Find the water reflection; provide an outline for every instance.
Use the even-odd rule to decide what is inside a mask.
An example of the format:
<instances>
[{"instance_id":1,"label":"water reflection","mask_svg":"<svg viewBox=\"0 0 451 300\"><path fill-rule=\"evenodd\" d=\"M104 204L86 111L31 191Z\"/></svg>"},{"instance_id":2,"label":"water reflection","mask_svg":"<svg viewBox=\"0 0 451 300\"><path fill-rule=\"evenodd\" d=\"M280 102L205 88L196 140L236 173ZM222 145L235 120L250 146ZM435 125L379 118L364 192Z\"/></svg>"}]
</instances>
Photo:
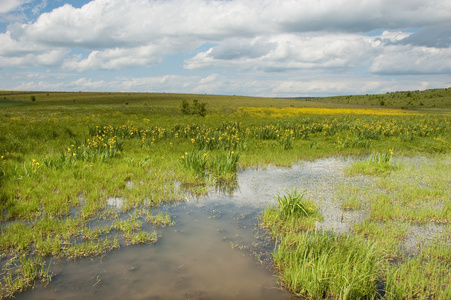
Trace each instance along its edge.
<instances>
[{"instance_id":1,"label":"water reflection","mask_svg":"<svg viewBox=\"0 0 451 300\"><path fill-rule=\"evenodd\" d=\"M274 195L297 187L306 192L305 196L317 202L325 219L316 227L328 231L343 232L348 231L354 223L362 221L368 213L364 208L345 212L334 198L337 185L350 184L369 189L375 188L375 182L366 176L355 176L350 178L342 172L350 163L349 159L328 158L301 163L289 168L272 167L246 169L239 173L234 181L217 183L215 189L209 191L206 186L189 187L196 192L186 195L186 201L160 208L171 215L175 226L157 229L160 238L155 245L133 246L125 247L102 258L90 258L73 262L57 261L52 262L52 269L56 274L48 288L38 286L35 290L17 295L17 299L158 299L292 299L292 295L279 287L272 267L271 253L275 244L258 227L258 216L266 206L274 204ZM107 203L113 208L121 205L121 199L112 199ZM174 187L183 191L186 187L176 181ZM435 232L441 228L429 227L429 231ZM153 230L152 225L146 225L148 230Z\"/></svg>"},{"instance_id":2,"label":"water reflection","mask_svg":"<svg viewBox=\"0 0 451 300\"><path fill-rule=\"evenodd\" d=\"M97 299L101 298L116 299L294 299L291 295L278 286L268 261L272 247L266 236L256 229L257 215L254 208L238 208L233 205L206 205L201 208L194 205L182 204L164 208L174 216L175 226L159 229L160 239L156 245L132 246L123 248L118 251L110 253L102 259L92 258L72 262L60 261L53 262L52 269L56 274L48 288L38 287L33 291L29 291L16 297L18 299Z\"/></svg>"}]
</instances>

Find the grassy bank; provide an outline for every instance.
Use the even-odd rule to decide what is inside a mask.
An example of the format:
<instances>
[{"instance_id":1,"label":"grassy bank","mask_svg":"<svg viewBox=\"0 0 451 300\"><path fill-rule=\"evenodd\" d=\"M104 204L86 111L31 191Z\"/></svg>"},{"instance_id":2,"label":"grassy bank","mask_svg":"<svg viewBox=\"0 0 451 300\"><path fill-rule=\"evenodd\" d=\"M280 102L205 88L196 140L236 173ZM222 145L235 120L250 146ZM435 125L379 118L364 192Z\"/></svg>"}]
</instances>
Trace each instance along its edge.
<instances>
[{"instance_id":1,"label":"grassy bank","mask_svg":"<svg viewBox=\"0 0 451 300\"><path fill-rule=\"evenodd\" d=\"M275 266L279 272L281 283L300 296L315 299L354 299L358 298L413 299L448 299L451 294L450 284L451 252L450 226L451 216L450 197L451 193L450 184L451 158L449 154L442 154L427 158L393 159L392 152L376 155L385 159L376 160L374 154L356 161L346 170L351 176L363 176L374 184L372 189L364 188L358 183L346 185L332 185L328 188L335 191L335 199L342 210L342 223L344 213L351 211L360 212L365 218L351 222L351 230L344 232L325 231L317 228L316 223L321 221L318 205L320 199L305 199L290 192L285 195L277 195L277 204L267 208L262 215L262 223L277 241L279 246L274 251Z\"/></svg>"},{"instance_id":2,"label":"grassy bank","mask_svg":"<svg viewBox=\"0 0 451 300\"><path fill-rule=\"evenodd\" d=\"M185 193L202 193L219 182L236 185L236 171L245 167L270 164L289 165L300 160L335 155L361 155L374 157L349 170L350 174L362 173L380 176L382 193L375 193L369 199L357 200L372 208L370 219L355 229L356 237L342 238L306 233L312 227L310 217L320 218L317 214L307 214L308 223L299 224L303 219L272 213L273 235L278 236L280 230L291 233L294 237L284 237L280 253L298 253L298 246L324 241L325 249L338 243L347 249L366 241L357 253L372 252L369 262L379 272L377 280L398 282L398 277L415 269L419 262L406 261L396 272L379 253L383 250L395 257L395 250L376 246L382 238L378 226L391 226L392 222L449 222L449 206L444 200L449 194L445 173L428 179L425 185L434 185L435 190L409 190L399 203L393 200L406 190L395 185L403 171L415 174L405 168L392 168L390 160L375 156L393 152L398 156L426 155L438 157L437 164L446 166L451 148L450 115L446 113L434 114L419 111L380 108L346 107L309 101L222 96L158 94L62 93L2 92L0 96L0 200L1 296L10 296L37 283L51 281L51 270L45 262L52 258L75 259L81 257L103 255L109 251L133 244L158 242L158 227L172 224L170 218L159 211L159 204L185 199ZM207 103L207 117L182 114L180 107L182 100L194 100ZM431 261L431 267L438 265L441 269L433 269L435 276L443 280L442 272L450 261ZM295 293L303 294L305 287L288 284L294 280L283 279ZM424 256L435 257L444 250L426 248ZM428 202L444 209L434 214L428 212ZM290 260L276 264L281 271L290 269ZM414 206L426 210L422 215L415 217ZM403 287L388 289L391 295L399 294ZM381 164L375 173L371 168L376 163ZM374 295L375 289L371 286L369 295ZM339 297L335 292L326 296ZM296 226L290 232L286 226Z\"/></svg>"}]
</instances>

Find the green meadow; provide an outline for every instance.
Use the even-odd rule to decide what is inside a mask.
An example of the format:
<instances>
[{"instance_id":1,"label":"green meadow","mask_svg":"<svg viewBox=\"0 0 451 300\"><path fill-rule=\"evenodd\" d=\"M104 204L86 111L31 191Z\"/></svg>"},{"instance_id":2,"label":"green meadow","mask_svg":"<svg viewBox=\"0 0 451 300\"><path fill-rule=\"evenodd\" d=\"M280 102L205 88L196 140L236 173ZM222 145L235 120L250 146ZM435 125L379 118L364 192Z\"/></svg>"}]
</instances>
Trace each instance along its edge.
<instances>
[{"instance_id":1,"label":"green meadow","mask_svg":"<svg viewBox=\"0 0 451 300\"><path fill-rule=\"evenodd\" d=\"M216 186L236 186L237 172L246 168L269 165L288 166L300 161L332 156L352 157L354 161L345 171L347 176L365 176L375 183L375 189L343 184L334 196L343 211L366 210L366 217L345 233L324 232L314 226L323 219L315 199L308 199L298 190L274 196L275 204L261 213L262 224L278 245L273 254L274 264L282 285L296 295L311 299L355 299L359 298L414 299L451 299L451 89L311 99L275 99L254 97L176 94L131 93L37 92L0 91L0 267L0 298L8 298L38 284L51 284L52 274L50 260L101 256L113 250L133 245L158 243L160 226L172 226L171 216L160 211L159 205L184 201L186 194L203 194ZM425 237L412 250L404 247L410 229L433 224L441 228L435 237ZM415 164L415 158L428 159L428 164Z\"/></svg>"}]
</instances>

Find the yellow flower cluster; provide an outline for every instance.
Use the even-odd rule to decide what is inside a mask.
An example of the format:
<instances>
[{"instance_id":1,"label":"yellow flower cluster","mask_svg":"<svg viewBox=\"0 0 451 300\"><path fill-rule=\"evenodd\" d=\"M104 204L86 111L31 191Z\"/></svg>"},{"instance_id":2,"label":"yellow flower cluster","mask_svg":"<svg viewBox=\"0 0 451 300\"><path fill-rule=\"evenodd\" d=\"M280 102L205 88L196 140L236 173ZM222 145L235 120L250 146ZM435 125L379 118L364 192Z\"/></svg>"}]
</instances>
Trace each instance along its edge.
<instances>
[{"instance_id":1,"label":"yellow flower cluster","mask_svg":"<svg viewBox=\"0 0 451 300\"><path fill-rule=\"evenodd\" d=\"M351 109L339 108L300 108L288 107L282 108L266 107L262 108L250 107L240 107L238 111L241 114L247 114L252 116L261 117L283 118L300 116L305 115L377 115L393 116L398 115L420 115L419 113L413 112L409 112L404 110L398 109L387 109L383 108L375 109L365 109L355 108Z\"/></svg>"}]
</instances>

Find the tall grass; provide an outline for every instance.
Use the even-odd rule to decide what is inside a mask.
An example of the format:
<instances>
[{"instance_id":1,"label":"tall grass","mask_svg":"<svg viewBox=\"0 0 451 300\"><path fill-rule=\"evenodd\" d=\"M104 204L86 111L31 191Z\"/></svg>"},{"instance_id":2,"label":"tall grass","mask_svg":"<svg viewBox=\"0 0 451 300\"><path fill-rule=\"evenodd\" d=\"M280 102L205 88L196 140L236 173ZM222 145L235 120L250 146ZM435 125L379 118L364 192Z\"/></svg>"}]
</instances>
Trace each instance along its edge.
<instances>
[{"instance_id":1,"label":"tall grass","mask_svg":"<svg viewBox=\"0 0 451 300\"><path fill-rule=\"evenodd\" d=\"M240 154L234 151L227 151L227 152L219 154L214 160L210 162L212 170L213 170L213 175L219 177L227 175L235 175L235 173L240 155Z\"/></svg>"},{"instance_id":2,"label":"tall grass","mask_svg":"<svg viewBox=\"0 0 451 300\"><path fill-rule=\"evenodd\" d=\"M321 215L318 211L317 205L311 200L304 198L304 195L297 189L293 189L282 196L280 193L274 196L278 204L269 206L264 211L262 217L262 223L271 233L275 237L281 234L283 235L292 232L298 232L302 230L313 230L316 222L322 219Z\"/></svg>"},{"instance_id":3,"label":"tall grass","mask_svg":"<svg viewBox=\"0 0 451 300\"><path fill-rule=\"evenodd\" d=\"M304 198L304 194L303 194L297 189L293 189L285 195L281 195L279 190L279 194L274 196L276 200L278 205L277 210L281 218L285 219L291 216L297 216L308 217L313 214L313 209L312 204L308 204Z\"/></svg>"},{"instance_id":4,"label":"tall grass","mask_svg":"<svg viewBox=\"0 0 451 300\"><path fill-rule=\"evenodd\" d=\"M378 282L380 278L379 270L383 262L376 246L356 236L346 235L336 235L324 232L300 232L300 233L283 237L280 241L280 245L274 252L275 267L279 270L281 282L299 296L311 299L375 299L378 295Z\"/></svg>"},{"instance_id":5,"label":"tall grass","mask_svg":"<svg viewBox=\"0 0 451 300\"><path fill-rule=\"evenodd\" d=\"M389 268L386 278L386 299L441 299L439 300L451 299L451 282L450 263L443 263L443 261L432 258L428 258L421 256L409 259L403 264L399 266L393 266Z\"/></svg>"},{"instance_id":6,"label":"tall grass","mask_svg":"<svg viewBox=\"0 0 451 300\"><path fill-rule=\"evenodd\" d=\"M181 164L187 169L199 176L204 177L206 173L207 159L208 153L200 151L193 151L191 152L185 152L180 158Z\"/></svg>"}]
</instances>

